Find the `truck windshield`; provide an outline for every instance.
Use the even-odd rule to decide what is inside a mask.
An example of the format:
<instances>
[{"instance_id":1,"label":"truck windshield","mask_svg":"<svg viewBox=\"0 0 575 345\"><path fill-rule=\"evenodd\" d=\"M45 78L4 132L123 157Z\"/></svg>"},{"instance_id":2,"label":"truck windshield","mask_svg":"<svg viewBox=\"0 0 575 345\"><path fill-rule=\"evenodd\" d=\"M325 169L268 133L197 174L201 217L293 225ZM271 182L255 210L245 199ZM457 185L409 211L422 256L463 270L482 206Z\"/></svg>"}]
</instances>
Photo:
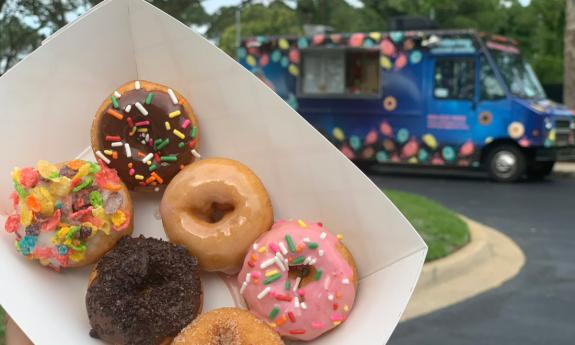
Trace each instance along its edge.
<instances>
[{"instance_id":1,"label":"truck windshield","mask_svg":"<svg viewBox=\"0 0 575 345\"><path fill-rule=\"evenodd\" d=\"M499 69L504 80L513 95L520 98L529 99L542 99L546 98L545 93L534 72L529 64L517 53L506 52L499 50L489 49L496 64Z\"/></svg>"}]
</instances>

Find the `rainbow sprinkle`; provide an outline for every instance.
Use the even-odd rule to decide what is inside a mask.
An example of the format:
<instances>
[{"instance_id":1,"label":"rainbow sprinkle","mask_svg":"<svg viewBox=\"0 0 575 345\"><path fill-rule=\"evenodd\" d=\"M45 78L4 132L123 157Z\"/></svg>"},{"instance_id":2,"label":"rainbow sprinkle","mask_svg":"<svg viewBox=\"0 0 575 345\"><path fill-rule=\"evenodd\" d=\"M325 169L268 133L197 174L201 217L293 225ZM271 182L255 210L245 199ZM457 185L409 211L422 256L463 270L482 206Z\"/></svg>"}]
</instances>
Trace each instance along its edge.
<instances>
[{"instance_id":1,"label":"rainbow sprinkle","mask_svg":"<svg viewBox=\"0 0 575 345\"><path fill-rule=\"evenodd\" d=\"M272 321L277 317L277 316L280 310L280 308L278 307L274 307L270 313L269 312L268 319Z\"/></svg>"},{"instance_id":2,"label":"rainbow sprinkle","mask_svg":"<svg viewBox=\"0 0 575 345\"><path fill-rule=\"evenodd\" d=\"M116 97L115 96L111 96L111 100L114 108L118 109L119 107L119 103Z\"/></svg>"},{"instance_id":3,"label":"rainbow sprinkle","mask_svg":"<svg viewBox=\"0 0 575 345\"><path fill-rule=\"evenodd\" d=\"M145 104L149 105L152 104L153 98L154 98L154 94L150 92L147 96L145 100Z\"/></svg>"},{"instance_id":4,"label":"rainbow sprinkle","mask_svg":"<svg viewBox=\"0 0 575 345\"><path fill-rule=\"evenodd\" d=\"M296 248L292 238L289 234L285 236L286 241L290 250L292 253L296 251Z\"/></svg>"}]
</instances>

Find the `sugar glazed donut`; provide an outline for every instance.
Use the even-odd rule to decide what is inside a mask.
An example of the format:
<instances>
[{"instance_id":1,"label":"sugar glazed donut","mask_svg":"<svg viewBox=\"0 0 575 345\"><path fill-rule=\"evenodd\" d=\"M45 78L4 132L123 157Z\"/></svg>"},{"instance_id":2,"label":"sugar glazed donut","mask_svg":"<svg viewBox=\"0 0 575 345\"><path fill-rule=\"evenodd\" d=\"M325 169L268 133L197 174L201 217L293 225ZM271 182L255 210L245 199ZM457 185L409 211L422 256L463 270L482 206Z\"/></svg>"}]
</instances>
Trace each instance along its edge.
<instances>
[{"instance_id":1,"label":"sugar glazed donut","mask_svg":"<svg viewBox=\"0 0 575 345\"><path fill-rule=\"evenodd\" d=\"M268 345L282 345L284 344L279 335L265 323L257 318L249 311L237 308L220 308L201 315L185 328L174 339L171 345L217 345L221 344L240 345L253 345L257 344Z\"/></svg>"},{"instance_id":2,"label":"sugar glazed donut","mask_svg":"<svg viewBox=\"0 0 575 345\"><path fill-rule=\"evenodd\" d=\"M358 277L353 257L337 237L333 235L319 223L309 223L299 220L277 222L270 231L266 232L256 241L246 257L238 279L240 290L250 310L258 316L265 320L283 336L288 338L309 341L332 329L346 320L355 300Z\"/></svg>"},{"instance_id":3,"label":"sugar glazed donut","mask_svg":"<svg viewBox=\"0 0 575 345\"><path fill-rule=\"evenodd\" d=\"M140 189L153 188L159 191L159 186L167 184L179 171L183 166L192 162L199 154L195 149L199 138L198 123L190 105L183 96L176 91L162 85L144 81L132 81L123 85L101 104L95 116L91 131L91 140L94 154L112 168L116 169L123 182L131 189Z\"/></svg>"},{"instance_id":4,"label":"sugar glazed donut","mask_svg":"<svg viewBox=\"0 0 575 345\"><path fill-rule=\"evenodd\" d=\"M130 195L114 171L104 165L79 160L75 160L56 165L40 159L35 167L15 168L12 175L15 191L11 196L15 212L6 219L5 230L16 235L15 247L21 254L32 260L38 260L41 264L58 270L62 267L78 267L88 265L96 261L105 253L113 247L120 238L131 234L133 225L133 213Z\"/></svg>"},{"instance_id":5,"label":"sugar glazed donut","mask_svg":"<svg viewBox=\"0 0 575 345\"><path fill-rule=\"evenodd\" d=\"M170 240L185 247L198 258L202 269L208 271L220 271L231 274L239 271L245 254L253 242L260 234L269 229L273 221L273 212L270 200L264 186L259 179L249 168L237 161L221 158L202 159L184 168L169 184L161 200L160 211L165 231Z\"/></svg>"},{"instance_id":6,"label":"sugar glazed donut","mask_svg":"<svg viewBox=\"0 0 575 345\"><path fill-rule=\"evenodd\" d=\"M124 238L100 260L91 275L86 296L86 306L92 331L90 335L116 345L153 345L166 344L200 313L203 299L197 258L190 256L184 248L161 240L141 236L137 238Z\"/></svg>"}]
</instances>

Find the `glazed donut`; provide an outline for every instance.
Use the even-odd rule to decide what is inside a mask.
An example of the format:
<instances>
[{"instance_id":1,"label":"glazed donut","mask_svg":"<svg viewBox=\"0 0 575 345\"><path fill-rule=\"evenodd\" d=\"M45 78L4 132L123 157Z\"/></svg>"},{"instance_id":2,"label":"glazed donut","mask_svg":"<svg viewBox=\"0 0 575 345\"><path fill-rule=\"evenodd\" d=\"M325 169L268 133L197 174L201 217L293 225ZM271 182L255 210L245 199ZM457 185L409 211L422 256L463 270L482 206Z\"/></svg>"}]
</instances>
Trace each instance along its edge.
<instances>
[{"instance_id":1,"label":"glazed donut","mask_svg":"<svg viewBox=\"0 0 575 345\"><path fill-rule=\"evenodd\" d=\"M248 311L237 308L220 308L201 315L185 328L174 339L171 345L218 345L222 344L239 345L253 345L257 344L274 345L282 345L284 344L279 335L271 328Z\"/></svg>"},{"instance_id":2,"label":"glazed donut","mask_svg":"<svg viewBox=\"0 0 575 345\"><path fill-rule=\"evenodd\" d=\"M183 166L192 162L200 154L195 150L199 137L198 122L189 104L181 94L165 86L145 81L132 81L123 85L101 104L95 116L91 131L91 141L94 154L105 162L108 166L117 170L120 177L129 189L142 189L153 188L158 191L160 186L166 184L176 175Z\"/></svg>"},{"instance_id":3,"label":"glazed donut","mask_svg":"<svg viewBox=\"0 0 575 345\"><path fill-rule=\"evenodd\" d=\"M161 200L160 211L164 228L170 241L184 246L194 255L198 257L201 268L207 271L220 271L231 274L237 272L249 247L260 234L269 229L273 221L273 212L270 200L264 186L259 179L249 168L237 161L221 158L202 159L184 168L169 184Z\"/></svg>"},{"instance_id":4,"label":"glazed donut","mask_svg":"<svg viewBox=\"0 0 575 345\"><path fill-rule=\"evenodd\" d=\"M309 341L332 329L346 320L355 300L358 278L356 267L351 254L337 237L333 235L319 223L307 223L299 219L298 221L281 221L274 224L271 230L260 236L246 256L243 267L238 277L240 292L253 313L265 320L283 336L288 338Z\"/></svg>"},{"instance_id":5,"label":"glazed donut","mask_svg":"<svg viewBox=\"0 0 575 345\"><path fill-rule=\"evenodd\" d=\"M184 248L161 240L141 236L137 238L125 237L99 261L90 277L86 298L86 306L91 328L90 335L116 345L155 345L167 343L200 313L203 299L197 258L190 256Z\"/></svg>"},{"instance_id":6,"label":"glazed donut","mask_svg":"<svg viewBox=\"0 0 575 345\"><path fill-rule=\"evenodd\" d=\"M88 265L96 261L116 244L119 239L132 233L133 223L133 214L131 198L126 188L122 183L114 170L108 168L104 165L78 160L74 160L55 165L41 159L35 167L15 168L11 174L16 191L11 196L15 212L6 219L5 230L10 233L14 233L16 237L15 246L20 253L30 259L37 260L43 265L58 270L62 267L78 267Z\"/></svg>"}]
</instances>

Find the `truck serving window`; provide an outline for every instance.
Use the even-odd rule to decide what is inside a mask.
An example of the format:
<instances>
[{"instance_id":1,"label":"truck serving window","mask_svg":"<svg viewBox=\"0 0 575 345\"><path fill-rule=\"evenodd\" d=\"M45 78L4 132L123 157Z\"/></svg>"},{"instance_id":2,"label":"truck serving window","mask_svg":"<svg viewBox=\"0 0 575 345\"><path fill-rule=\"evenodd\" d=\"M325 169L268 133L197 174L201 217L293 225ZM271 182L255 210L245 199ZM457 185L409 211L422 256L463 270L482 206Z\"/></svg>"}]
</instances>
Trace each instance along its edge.
<instances>
[{"instance_id":1,"label":"truck serving window","mask_svg":"<svg viewBox=\"0 0 575 345\"><path fill-rule=\"evenodd\" d=\"M494 100L498 99L505 98L505 94L499 82L496 77L493 69L486 58L482 54L480 61L480 100Z\"/></svg>"},{"instance_id":2,"label":"truck serving window","mask_svg":"<svg viewBox=\"0 0 575 345\"><path fill-rule=\"evenodd\" d=\"M318 50L302 50L302 63L303 67L299 90L301 96L339 97L346 96L377 96L379 92L379 52L371 50L316 49Z\"/></svg>"},{"instance_id":3,"label":"truck serving window","mask_svg":"<svg viewBox=\"0 0 575 345\"><path fill-rule=\"evenodd\" d=\"M434 84L433 93L435 98L444 99L459 99L472 100L474 95L475 83L475 61L471 58L437 58L434 73Z\"/></svg>"},{"instance_id":4,"label":"truck serving window","mask_svg":"<svg viewBox=\"0 0 575 345\"><path fill-rule=\"evenodd\" d=\"M345 63L344 56L341 51L310 51L303 54L303 74L302 93L308 95L334 95L344 93L345 87L345 73L344 69Z\"/></svg>"}]
</instances>

